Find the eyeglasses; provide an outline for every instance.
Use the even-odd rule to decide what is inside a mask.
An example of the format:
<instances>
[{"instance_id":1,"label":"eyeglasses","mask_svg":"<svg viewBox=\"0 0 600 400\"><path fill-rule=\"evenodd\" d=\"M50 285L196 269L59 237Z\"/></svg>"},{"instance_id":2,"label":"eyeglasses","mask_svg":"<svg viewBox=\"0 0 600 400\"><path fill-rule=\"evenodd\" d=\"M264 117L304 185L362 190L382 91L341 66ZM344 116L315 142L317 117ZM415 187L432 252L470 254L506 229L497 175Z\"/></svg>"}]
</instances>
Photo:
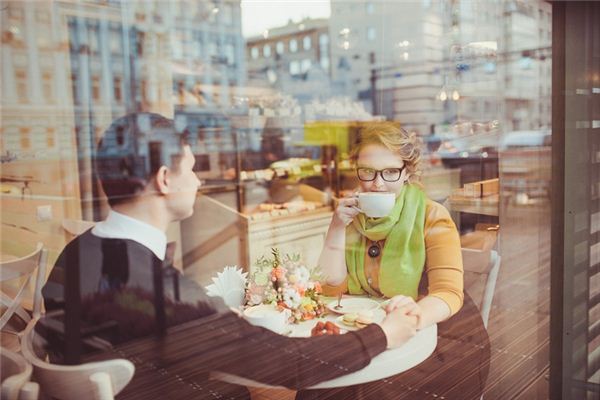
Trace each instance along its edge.
<instances>
[{"instance_id":1,"label":"eyeglasses","mask_svg":"<svg viewBox=\"0 0 600 400\"><path fill-rule=\"evenodd\" d=\"M357 167L357 173L359 180L364 181L374 181L379 173L383 180L387 182L394 182L400 179L403 168L387 168L380 170L376 170L371 168Z\"/></svg>"}]
</instances>

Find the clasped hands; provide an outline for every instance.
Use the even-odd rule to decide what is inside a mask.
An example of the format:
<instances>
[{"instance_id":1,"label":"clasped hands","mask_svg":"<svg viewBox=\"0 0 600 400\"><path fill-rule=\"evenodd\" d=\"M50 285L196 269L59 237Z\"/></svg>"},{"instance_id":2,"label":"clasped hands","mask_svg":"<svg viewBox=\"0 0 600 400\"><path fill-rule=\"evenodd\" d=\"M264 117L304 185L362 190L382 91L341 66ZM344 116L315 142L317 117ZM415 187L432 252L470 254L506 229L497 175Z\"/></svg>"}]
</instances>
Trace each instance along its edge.
<instances>
[{"instance_id":1,"label":"clasped hands","mask_svg":"<svg viewBox=\"0 0 600 400\"><path fill-rule=\"evenodd\" d=\"M388 303L384 308L387 314L387 316L381 324L388 341L388 347L397 347L402 345L415 335L420 322L422 312L420 307L411 297L399 295L391 298Z\"/></svg>"}]
</instances>

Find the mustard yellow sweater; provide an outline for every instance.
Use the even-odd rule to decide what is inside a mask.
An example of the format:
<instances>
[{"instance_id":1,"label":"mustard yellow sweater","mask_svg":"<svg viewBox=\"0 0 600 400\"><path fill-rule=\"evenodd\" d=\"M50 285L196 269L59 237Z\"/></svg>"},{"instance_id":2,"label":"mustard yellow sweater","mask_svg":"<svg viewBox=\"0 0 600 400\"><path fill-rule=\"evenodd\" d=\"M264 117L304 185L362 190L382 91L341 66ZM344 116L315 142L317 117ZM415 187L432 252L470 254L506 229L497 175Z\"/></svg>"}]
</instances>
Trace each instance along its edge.
<instances>
[{"instance_id":1,"label":"mustard yellow sweater","mask_svg":"<svg viewBox=\"0 0 600 400\"><path fill-rule=\"evenodd\" d=\"M463 268L459 235L455 225L445 207L431 200L427 200L424 232L426 252L425 270L428 282L427 295L438 297L447 303L453 316L462 306L464 296L463 291ZM374 290L379 291L379 264L381 257L373 259L365 255L365 276ZM336 296L340 293L348 292L347 278L340 284L335 286L323 284L323 293L328 296Z\"/></svg>"}]
</instances>

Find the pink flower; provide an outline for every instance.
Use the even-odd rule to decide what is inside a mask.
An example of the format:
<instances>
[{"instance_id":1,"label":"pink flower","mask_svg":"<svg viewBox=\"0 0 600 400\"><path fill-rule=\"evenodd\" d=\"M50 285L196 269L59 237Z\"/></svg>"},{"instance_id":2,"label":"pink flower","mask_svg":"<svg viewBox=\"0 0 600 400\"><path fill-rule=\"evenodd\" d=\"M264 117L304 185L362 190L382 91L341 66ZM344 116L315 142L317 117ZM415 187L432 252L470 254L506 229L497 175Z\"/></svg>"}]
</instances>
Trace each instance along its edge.
<instances>
[{"instance_id":1,"label":"pink flower","mask_svg":"<svg viewBox=\"0 0 600 400\"><path fill-rule=\"evenodd\" d=\"M283 267L279 266L275 268L273 268L272 273L272 279L274 276L276 280L283 280L285 276L286 272L286 271Z\"/></svg>"},{"instance_id":2,"label":"pink flower","mask_svg":"<svg viewBox=\"0 0 600 400\"><path fill-rule=\"evenodd\" d=\"M320 283L321 282L316 281L315 283L314 281L314 288L316 293L321 293L322 291L322 287Z\"/></svg>"}]
</instances>

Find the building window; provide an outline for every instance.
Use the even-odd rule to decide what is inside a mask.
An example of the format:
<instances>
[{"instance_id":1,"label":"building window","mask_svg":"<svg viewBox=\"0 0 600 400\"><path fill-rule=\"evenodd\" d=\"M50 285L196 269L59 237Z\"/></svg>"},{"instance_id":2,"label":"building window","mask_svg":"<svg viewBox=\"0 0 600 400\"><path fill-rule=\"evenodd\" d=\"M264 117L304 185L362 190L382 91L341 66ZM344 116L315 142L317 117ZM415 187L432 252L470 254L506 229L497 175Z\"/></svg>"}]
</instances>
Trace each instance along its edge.
<instances>
[{"instance_id":1,"label":"building window","mask_svg":"<svg viewBox=\"0 0 600 400\"><path fill-rule=\"evenodd\" d=\"M297 52L298 48L298 44L296 39L291 39L289 43L289 48L290 52L294 53Z\"/></svg>"},{"instance_id":2,"label":"building window","mask_svg":"<svg viewBox=\"0 0 600 400\"><path fill-rule=\"evenodd\" d=\"M320 64L323 70L327 72L328 72L330 65L330 61L328 57L326 56L322 56L320 60Z\"/></svg>"},{"instance_id":3,"label":"building window","mask_svg":"<svg viewBox=\"0 0 600 400\"><path fill-rule=\"evenodd\" d=\"M281 42L277 42L276 47L276 53L281 55L282 54L283 54L285 50L284 47L284 43L280 41Z\"/></svg>"},{"instance_id":4,"label":"building window","mask_svg":"<svg viewBox=\"0 0 600 400\"><path fill-rule=\"evenodd\" d=\"M48 148L54 148L55 144L55 129L51 127L50 127L46 129L46 143Z\"/></svg>"},{"instance_id":5,"label":"building window","mask_svg":"<svg viewBox=\"0 0 600 400\"><path fill-rule=\"evenodd\" d=\"M71 85L72 89L73 103L75 104L79 104L80 102L79 92L78 87L78 78L76 73L72 73L74 74L71 74Z\"/></svg>"},{"instance_id":6,"label":"building window","mask_svg":"<svg viewBox=\"0 0 600 400\"><path fill-rule=\"evenodd\" d=\"M234 65L235 63L235 49L233 44L227 44L225 47L225 56L227 60L227 64L230 65Z\"/></svg>"},{"instance_id":7,"label":"building window","mask_svg":"<svg viewBox=\"0 0 600 400\"><path fill-rule=\"evenodd\" d=\"M223 4L221 7L221 13L222 13L221 17L224 24L229 26L233 24L233 13L232 6L229 4Z\"/></svg>"},{"instance_id":8,"label":"building window","mask_svg":"<svg viewBox=\"0 0 600 400\"><path fill-rule=\"evenodd\" d=\"M27 73L23 70L17 70L15 74L16 76L16 88L18 101L21 103L28 103L27 82Z\"/></svg>"},{"instance_id":9,"label":"building window","mask_svg":"<svg viewBox=\"0 0 600 400\"><path fill-rule=\"evenodd\" d=\"M96 76L92 76L92 96L93 100L97 101L100 100L100 78Z\"/></svg>"},{"instance_id":10,"label":"building window","mask_svg":"<svg viewBox=\"0 0 600 400\"><path fill-rule=\"evenodd\" d=\"M53 88L53 83L52 74L49 72L46 72L42 73L42 87L44 99L45 99L47 103L51 103L54 101Z\"/></svg>"},{"instance_id":11,"label":"building window","mask_svg":"<svg viewBox=\"0 0 600 400\"><path fill-rule=\"evenodd\" d=\"M96 28L91 28L89 31L89 46L90 50L93 54L97 54L99 51L99 40L98 29Z\"/></svg>"},{"instance_id":12,"label":"building window","mask_svg":"<svg viewBox=\"0 0 600 400\"><path fill-rule=\"evenodd\" d=\"M20 144L21 150L27 150L31 147L30 130L30 129L26 127L22 127L21 129L20 127Z\"/></svg>"},{"instance_id":13,"label":"building window","mask_svg":"<svg viewBox=\"0 0 600 400\"><path fill-rule=\"evenodd\" d=\"M311 37L307 36L306 35L303 39L303 46L304 50L310 50L312 45Z\"/></svg>"},{"instance_id":14,"label":"building window","mask_svg":"<svg viewBox=\"0 0 600 400\"><path fill-rule=\"evenodd\" d=\"M304 73L308 71L311 67L312 64L311 59L303 59L301 63L301 72Z\"/></svg>"},{"instance_id":15,"label":"building window","mask_svg":"<svg viewBox=\"0 0 600 400\"><path fill-rule=\"evenodd\" d=\"M121 35L119 31L117 30L111 30L110 33L110 49L112 53L115 53L120 54L122 51Z\"/></svg>"},{"instance_id":16,"label":"building window","mask_svg":"<svg viewBox=\"0 0 600 400\"><path fill-rule=\"evenodd\" d=\"M13 3L8 7L8 14L11 19L22 20L23 18L23 9L19 6Z\"/></svg>"},{"instance_id":17,"label":"building window","mask_svg":"<svg viewBox=\"0 0 600 400\"><path fill-rule=\"evenodd\" d=\"M321 34L319 37L319 44L322 50L328 46L329 42L329 36L326 34Z\"/></svg>"},{"instance_id":18,"label":"building window","mask_svg":"<svg viewBox=\"0 0 600 400\"><path fill-rule=\"evenodd\" d=\"M376 31L374 27L368 27L367 30L367 38L370 42L371 41L375 40L376 36Z\"/></svg>"},{"instance_id":19,"label":"building window","mask_svg":"<svg viewBox=\"0 0 600 400\"><path fill-rule=\"evenodd\" d=\"M115 101L120 103L122 100L122 89L121 84L122 86L122 81L120 77L114 77L113 81L114 89L114 97Z\"/></svg>"},{"instance_id":20,"label":"building window","mask_svg":"<svg viewBox=\"0 0 600 400\"><path fill-rule=\"evenodd\" d=\"M373 14L374 12L374 4L371 2L367 2L365 6L366 12L368 14Z\"/></svg>"},{"instance_id":21,"label":"building window","mask_svg":"<svg viewBox=\"0 0 600 400\"><path fill-rule=\"evenodd\" d=\"M259 52L257 47L252 47L251 50L251 58L253 59L257 59L259 55Z\"/></svg>"},{"instance_id":22,"label":"building window","mask_svg":"<svg viewBox=\"0 0 600 400\"><path fill-rule=\"evenodd\" d=\"M264 45L263 50L263 55L266 59L267 58L271 56L271 46L269 45Z\"/></svg>"},{"instance_id":23,"label":"building window","mask_svg":"<svg viewBox=\"0 0 600 400\"><path fill-rule=\"evenodd\" d=\"M140 32L138 31L136 35L136 51L138 56L143 56L144 51L144 46L145 34L144 32Z\"/></svg>"},{"instance_id":24,"label":"building window","mask_svg":"<svg viewBox=\"0 0 600 400\"><path fill-rule=\"evenodd\" d=\"M299 61L295 60L296 61L291 61L289 65L289 71L291 75L296 75L300 73L300 65Z\"/></svg>"}]
</instances>

